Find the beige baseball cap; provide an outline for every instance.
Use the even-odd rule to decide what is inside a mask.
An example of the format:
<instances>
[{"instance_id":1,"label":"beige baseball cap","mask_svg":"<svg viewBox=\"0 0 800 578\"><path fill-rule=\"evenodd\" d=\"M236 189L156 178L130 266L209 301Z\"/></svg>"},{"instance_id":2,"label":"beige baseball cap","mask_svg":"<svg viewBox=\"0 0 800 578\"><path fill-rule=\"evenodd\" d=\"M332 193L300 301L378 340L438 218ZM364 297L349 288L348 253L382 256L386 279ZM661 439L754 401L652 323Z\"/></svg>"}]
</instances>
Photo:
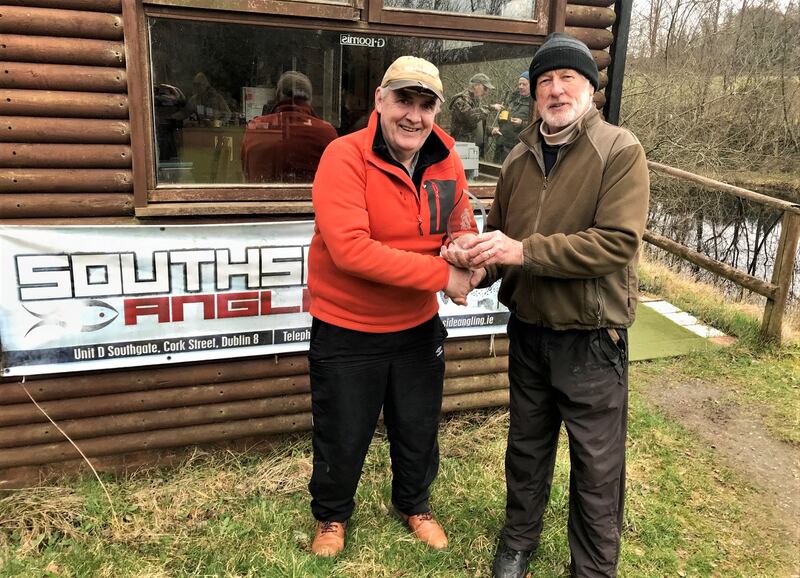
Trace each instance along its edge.
<instances>
[{"instance_id":1,"label":"beige baseball cap","mask_svg":"<svg viewBox=\"0 0 800 578\"><path fill-rule=\"evenodd\" d=\"M436 66L424 59L408 55L399 57L389 66L384 75L380 86L394 90L402 88L419 88L432 92L440 101L444 102L443 86Z\"/></svg>"}]
</instances>

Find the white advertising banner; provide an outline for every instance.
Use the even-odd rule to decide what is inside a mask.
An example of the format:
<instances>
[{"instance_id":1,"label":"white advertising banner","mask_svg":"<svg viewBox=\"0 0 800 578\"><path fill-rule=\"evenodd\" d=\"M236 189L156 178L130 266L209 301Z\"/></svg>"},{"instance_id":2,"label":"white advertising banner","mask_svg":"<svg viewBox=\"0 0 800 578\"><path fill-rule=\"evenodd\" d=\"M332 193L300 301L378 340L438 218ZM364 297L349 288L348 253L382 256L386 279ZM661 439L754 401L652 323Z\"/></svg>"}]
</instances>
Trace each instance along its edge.
<instances>
[{"instance_id":1,"label":"white advertising banner","mask_svg":"<svg viewBox=\"0 0 800 578\"><path fill-rule=\"evenodd\" d=\"M103 369L306 351L310 337L309 297L306 287L308 250L313 230L313 221L251 224L162 226L0 226L0 338L2 375L16 376ZM503 333L509 313L498 301L496 287L471 292L468 307L457 306L440 298L440 313L451 337Z\"/></svg>"}]
</instances>

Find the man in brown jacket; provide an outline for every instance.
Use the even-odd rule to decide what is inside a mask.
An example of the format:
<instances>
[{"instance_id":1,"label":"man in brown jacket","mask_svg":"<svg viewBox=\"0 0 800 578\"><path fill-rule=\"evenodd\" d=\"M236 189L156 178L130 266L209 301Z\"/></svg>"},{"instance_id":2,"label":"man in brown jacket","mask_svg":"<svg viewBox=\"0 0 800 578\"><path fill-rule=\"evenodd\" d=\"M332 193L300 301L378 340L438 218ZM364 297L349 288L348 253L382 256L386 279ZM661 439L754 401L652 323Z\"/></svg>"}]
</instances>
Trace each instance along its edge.
<instances>
[{"instance_id":1,"label":"man in brown jacket","mask_svg":"<svg viewBox=\"0 0 800 578\"><path fill-rule=\"evenodd\" d=\"M648 171L643 149L632 133L603 121L591 100L598 85L598 69L586 45L562 33L551 34L534 56L529 72L540 120L524 130L503 167L485 233L462 244L467 250L452 245L442 253L453 263L481 270L483 287L501 278L500 299L513 312L509 325L510 426L506 458L507 509L505 523L493 566L494 578L525 577L529 560L539 544L543 514L550 490L560 427L564 422L569 439L571 469L570 476L568 533L572 577L615 577L623 518L627 408L627 329L634 320L637 298L637 258L646 220L649 195Z\"/></svg>"}]
</instances>

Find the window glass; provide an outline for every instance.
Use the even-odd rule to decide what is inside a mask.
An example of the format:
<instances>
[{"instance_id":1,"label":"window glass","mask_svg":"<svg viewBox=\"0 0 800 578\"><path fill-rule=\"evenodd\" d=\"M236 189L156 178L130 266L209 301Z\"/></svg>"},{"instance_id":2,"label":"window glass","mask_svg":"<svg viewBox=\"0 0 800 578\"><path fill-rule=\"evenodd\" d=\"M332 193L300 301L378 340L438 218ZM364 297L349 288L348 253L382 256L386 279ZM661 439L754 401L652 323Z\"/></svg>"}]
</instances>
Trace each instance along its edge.
<instances>
[{"instance_id":1,"label":"window glass","mask_svg":"<svg viewBox=\"0 0 800 578\"><path fill-rule=\"evenodd\" d=\"M511 119L520 119L514 131L529 120L529 98L518 95L518 75L527 68L536 47L528 45L494 44L412 37L362 34L182 20L159 17L149 20L151 50L157 185L173 187L177 185L218 185L311 184L323 148L334 138L365 127L373 106L374 94L388 65L401 54L424 56L439 67L447 96L436 122L458 140L457 148L472 182L492 182L501 161L516 141Z\"/></svg>"},{"instance_id":2,"label":"window glass","mask_svg":"<svg viewBox=\"0 0 800 578\"><path fill-rule=\"evenodd\" d=\"M384 8L431 11L473 16L488 16L533 21L535 17L535 0L384 0Z\"/></svg>"}]
</instances>

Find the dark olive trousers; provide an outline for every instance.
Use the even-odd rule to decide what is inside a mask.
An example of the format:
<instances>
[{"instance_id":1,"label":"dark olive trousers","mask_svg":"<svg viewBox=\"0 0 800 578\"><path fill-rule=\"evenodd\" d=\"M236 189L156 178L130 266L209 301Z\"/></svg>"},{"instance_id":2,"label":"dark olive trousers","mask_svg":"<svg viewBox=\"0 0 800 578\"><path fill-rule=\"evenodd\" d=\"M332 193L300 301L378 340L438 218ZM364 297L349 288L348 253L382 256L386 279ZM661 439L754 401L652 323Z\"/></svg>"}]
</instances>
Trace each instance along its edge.
<instances>
[{"instance_id":1,"label":"dark olive trousers","mask_svg":"<svg viewBox=\"0 0 800 578\"><path fill-rule=\"evenodd\" d=\"M320 521L344 521L350 518L355 505L354 498L366 455L382 408L389 443L392 469L392 504L405 514L412 515L429 511L429 488L439 470L438 426L442 400L445 363L444 342L447 332L436 314L431 320L408 330L386 333L368 333L346 329L313 319L309 356L313 425L313 469L309 486L312 514Z\"/></svg>"},{"instance_id":2,"label":"dark olive trousers","mask_svg":"<svg viewBox=\"0 0 800 578\"><path fill-rule=\"evenodd\" d=\"M541 535L543 514L549 497L560 428L563 421L568 435L570 462L568 537L571 555L571 575L580 578L615 577L623 518L628 387L627 382L627 331L619 328L614 336L606 329L557 331L524 323L512 316L508 329L509 339L510 424L506 457L507 508L503 539L514 550L536 550Z\"/></svg>"}]
</instances>

